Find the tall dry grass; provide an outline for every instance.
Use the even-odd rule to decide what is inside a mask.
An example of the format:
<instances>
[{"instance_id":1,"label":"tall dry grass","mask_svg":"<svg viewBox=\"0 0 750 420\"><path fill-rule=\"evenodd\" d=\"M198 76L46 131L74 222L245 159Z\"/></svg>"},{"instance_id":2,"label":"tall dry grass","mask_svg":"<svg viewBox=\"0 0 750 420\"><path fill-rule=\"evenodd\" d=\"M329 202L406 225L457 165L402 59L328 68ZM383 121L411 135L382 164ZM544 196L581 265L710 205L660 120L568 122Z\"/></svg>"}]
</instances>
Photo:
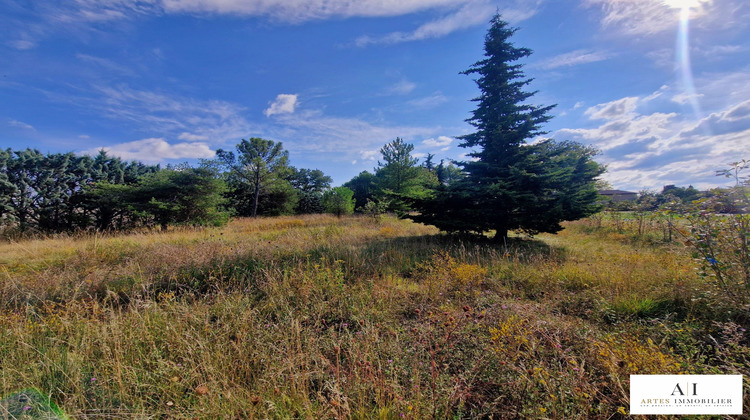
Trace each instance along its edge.
<instances>
[{"instance_id":1,"label":"tall dry grass","mask_svg":"<svg viewBox=\"0 0 750 420\"><path fill-rule=\"evenodd\" d=\"M18 242L0 245L3 271L0 325L0 395L35 386L76 418L437 418L456 417L535 418L622 418L628 406L627 378L630 373L744 373L747 378L748 342L736 321L706 316L701 287L688 258L678 247L637 246L616 236L587 234L582 224L573 224L559 235L509 241L508 247L444 236L432 228L390 218L377 222L366 218L311 216L237 220L224 228Z\"/></svg>"}]
</instances>

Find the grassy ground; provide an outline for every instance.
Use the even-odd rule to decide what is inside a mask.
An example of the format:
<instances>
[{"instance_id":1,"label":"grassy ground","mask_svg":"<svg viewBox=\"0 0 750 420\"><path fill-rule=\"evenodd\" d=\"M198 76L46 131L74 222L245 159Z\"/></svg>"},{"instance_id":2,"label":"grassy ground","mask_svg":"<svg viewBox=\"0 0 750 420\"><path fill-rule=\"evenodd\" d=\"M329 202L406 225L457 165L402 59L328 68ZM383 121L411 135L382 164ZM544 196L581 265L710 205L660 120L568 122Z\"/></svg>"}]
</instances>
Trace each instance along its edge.
<instances>
[{"instance_id":1,"label":"grassy ground","mask_svg":"<svg viewBox=\"0 0 750 420\"><path fill-rule=\"evenodd\" d=\"M591 221L572 223L560 234L512 240L505 246L446 237L434 229L401 220L312 216L236 220L224 228L110 236L58 238L0 244L0 396L28 388L38 388L74 418L439 418L456 417L535 418L626 418L629 373L739 373L750 376L747 319L727 310L716 292L698 278L693 262L682 244L657 244L598 227Z\"/></svg>"}]
</instances>

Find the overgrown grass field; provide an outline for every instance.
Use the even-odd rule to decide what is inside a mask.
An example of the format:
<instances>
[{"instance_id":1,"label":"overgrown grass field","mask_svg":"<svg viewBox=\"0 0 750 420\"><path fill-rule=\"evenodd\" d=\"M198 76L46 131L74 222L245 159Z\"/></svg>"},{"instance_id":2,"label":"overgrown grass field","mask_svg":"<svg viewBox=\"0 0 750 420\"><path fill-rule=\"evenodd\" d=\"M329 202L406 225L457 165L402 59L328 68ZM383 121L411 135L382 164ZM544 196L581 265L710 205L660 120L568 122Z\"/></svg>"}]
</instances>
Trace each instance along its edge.
<instances>
[{"instance_id":1,"label":"overgrown grass field","mask_svg":"<svg viewBox=\"0 0 750 420\"><path fill-rule=\"evenodd\" d=\"M643 241L619 230L602 228L601 219L569 223L560 234L510 240L507 244L449 237L430 227L392 218L314 216L234 220L224 228L106 236L65 237L0 243L0 397L26 388L38 388L73 418L414 418L627 418L629 374L706 373L743 374L750 379L747 312L730 306L698 274L697 265L682 242Z\"/></svg>"}]
</instances>

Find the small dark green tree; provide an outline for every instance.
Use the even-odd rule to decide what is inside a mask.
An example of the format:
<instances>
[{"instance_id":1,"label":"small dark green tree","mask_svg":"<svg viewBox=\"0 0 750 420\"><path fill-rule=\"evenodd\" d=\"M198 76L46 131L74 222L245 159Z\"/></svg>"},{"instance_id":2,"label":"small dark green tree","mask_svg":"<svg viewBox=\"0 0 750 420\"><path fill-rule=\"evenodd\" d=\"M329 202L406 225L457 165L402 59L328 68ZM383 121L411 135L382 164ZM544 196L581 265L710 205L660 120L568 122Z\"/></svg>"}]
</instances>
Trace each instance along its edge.
<instances>
[{"instance_id":1,"label":"small dark green tree","mask_svg":"<svg viewBox=\"0 0 750 420\"><path fill-rule=\"evenodd\" d=\"M412 157L411 154L414 148L412 144L405 143L401 138L397 137L396 139L382 147L380 151L383 158L383 162L378 161L378 168L376 174L378 178L378 185L379 189L393 192L399 194L403 193L407 188L411 187L418 173L418 159Z\"/></svg>"},{"instance_id":2,"label":"small dark green tree","mask_svg":"<svg viewBox=\"0 0 750 420\"><path fill-rule=\"evenodd\" d=\"M126 195L130 202L124 204L131 207L141 218L151 218L164 229L171 224L210 225L223 225L228 219L227 214L220 209L223 199L222 194L225 188L223 181L219 179L217 174L205 168L180 167L175 170L170 169L164 170L148 175Z\"/></svg>"},{"instance_id":3,"label":"small dark green tree","mask_svg":"<svg viewBox=\"0 0 750 420\"><path fill-rule=\"evenodd\" d=\"M329 188L332 181L331 177L325 175L321 170L317 169L312 170L308 169L304 169L291 168L292 170L288 180L297 192L298 197L296 211L299 214L322 213L324 210L322 199L324 191Z\"/></svg>"},{"instance_id":4,"label":"small dark green tree","mask_svg":"<svg viewBox=\"0 0 750 420\"><path fill-rule=\"evenodd\" d=\"M250 209L250 217L256 217L258 213L258 205L261 193L265 189L271 185L279 178L283 178L288 170L288 152L283 150L282 143L260 138L251 138L247 140L243 139L236 147L237 154L220 149L216 151L216 158L230 170L230 176L236 178L229 182L230 186L241 189L249 187L252 191Z\"/></svg>"},{"instance_id":5,"label":"small dark green tree","mask_svg":"<svg viewBox=\"0 0 750 420\"><path fill-rule=\"evenodd\" d=\"M326 212L334 214L338 217L347 214L353 213L355 203L353 191L346 187L336 187L325 192L323 198L323 202Z\"/></svg>"},{"instance_id":6,"label":"small dark green tree","mask_svg":"<svg viewBox=\"0 0 750 420\"><path fill-rule=\"evenodd\" d=\"M409 198L426 196L428 189L434 187L437 183L437 176L433 171L423 166L418 166L418 159L411 156L415 146L397 138L380 149L384 162L378 162L378 167L375 174L377 192L374 197L376 201L388 202L388 210L403 214L410 210L408 202Z\"/></svg>"},{"instance_id":7,"label":"small dark green tree","mask_svg":"<svg viewBox=\"0 0 750 420\"><path fill-rule=\"evenodd\" d=\"M485 59L478 61L462 74L477 75L476 82L482 94L474 99L478 105L467 121L476 128L475 132L461 137L461 146L473 150L468 155L474 159L458 163L467 175L458 181L438 186L430 199L417 201L416 206L420 213L413 219L434 225L443 230L481 233L495 230L495 240L504 240L510 230L521 230L530 234L560 231L560 221L583 217L598 209L594 204L597 196L594 186L595 179L604 170L592 160L593 150L568 142L559 143L547 141L531 145L526 142L543 134L540 127L551 118L548 113L554 106L533 106L527 101L536 93L524 90L531 80L525 77L517 61L530 55L532 50L514 47L509 38L517 31L496 15L485 38Z\"/></svg>"},{"instance_id":8,"label":"small dark green tree","mask_svg":"<svg viewBox=\"0 0 750 420\"><path fill-rule=\"evenodd\" d=\"M376 184L377 180L375 175L367 171L363 171L350 180L343 184L343 186L353 190L357 209L364 208L368 201L372 201L377 189Z\"/></svg>"}]
</instances>

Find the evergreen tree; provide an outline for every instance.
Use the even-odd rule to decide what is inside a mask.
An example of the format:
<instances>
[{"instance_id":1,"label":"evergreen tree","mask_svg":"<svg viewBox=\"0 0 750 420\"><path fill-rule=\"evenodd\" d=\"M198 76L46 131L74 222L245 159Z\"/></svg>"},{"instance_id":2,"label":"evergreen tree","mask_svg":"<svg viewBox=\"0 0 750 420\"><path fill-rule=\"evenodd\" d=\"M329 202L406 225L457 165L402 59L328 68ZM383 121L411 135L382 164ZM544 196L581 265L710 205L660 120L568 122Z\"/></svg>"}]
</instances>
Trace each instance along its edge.
<instances>
[{"instance_id":1,"label":"evergreen tree","mask_svg":"<svg viewBox=\"0 0 750 420\"><path fill-rule=\"evenodd\" d=\"M322 201L324 191L328 189L332 181L331 177L325 175L321 170L317 169L312 170L308 169L304 169L291 168L291 173L288 180L297 192L298 198L296 208L296 213L300 214L321 213L325 211Z\"/></svg>"},{"instance_id":2,"label":"evergreen tree","mask_svg":"<svg viewBox=\"0 0 750 420\"><path fill-rule=\"evenodd\" d=\"M0 226L6 225L13 220L13 209L11 197L16 194L16 186L8 179L8 166L12 157L12 152L10 149L4 150L0 149Z\"/></svg>"},{"instance_id":3,"label":"evergreen tree","mask_svg":"<svg viewBox=\"0 0 750 420\"><path fill-rule=\"evenodd\" d=\"M376 182L377 184L377 179L375 175L367 171L362 171L352 179L343 184L343 186L349 188L354 192L355 204L358 210L365 207L368 201L372 201L377 189Z\"/></svg>"},{"instance_id":4,"label":"evergreen tree","mask_svg":"<svg viewBox=\"0 0 750 420\"><path fill-rule=\"evenodd\" d=\"M404 213L410 210L407 200L414 197L424 197L428 190L437 184L437 177L434 172L422 166L418 166L418 159L412 157L413 145L406 143L398 136L395 140L383 146L380 151L383 157L383 162L379 161L375 176L377 192L374 197L378 201L389 202L387 210Z\"/></svg>"},{"instance_id":5,"label":"evergreen tree","mask_svg":"<svg viewBox=\"0 0 750 420\"><path fill-rule=\"evenodd\" d=\"M216 151L217 160L230 170L229 186L233 189L231 196L235 196L235 201L245 202L249 200L249 214L252 218L257 216L261 193L269 191L270 186L276 184L279 178L283 178L287 175L288 167L288 152L283 150L282 143L260 138L252 138L248 140L242 139L240 143L236 146L237 154L220 149ZM252 191L251 196L247 197L247 189Z\"/></svg>"},{"instance_id":6,"label":"evergreen tree","mask_svg":"<svg viewBox=\"0 0 750 420\"><path fill-rule=\"evenodd\" d=\"M151 219L164 229L171 224L210 225L218 226L227 222L228 216L219 209L224 199L222 195L225 188L224 182L220 179L216 173L207 168L179 167L175 169L167 169L144 176L139 184L132 187L132 191L125 194L127 200L120 205L132 208L140 218L147 220Z\"/></svg>"},{"instance_id":7,"label":"evergreen tree","mask_svg":"<svg viewBox=\"0 0 750 420\"><path fill-rule=\"evenodd\" d=\"M482 233L494 230L497 241L505 239L509 230L521 230L531 234L541 232L555 232L561 229L559 222L585 216L596 210L594 180L604 170L590 159L594 151L569 142L557 143L549 141L531 145L526 142L542 134L541 126L552 117L547 113L555 106L534 106L527 101L536 93L525 90L531 79L526 78L518 61L530 55L532 50L514 47L510 39L517 29L511 28L496 14L485 39L485 58L472 65L463 75L478 75L475 80L481 92L480 96L473 100L478 104L468 121L477 131L461 137L460 146L472 150L468 155L474 159L458 163L466 173L465 177L449 184L438 186L430 199L416 202L420 214L412 218L425 223L432 224L444 230Z\"/></svg>"}]
</instances>

